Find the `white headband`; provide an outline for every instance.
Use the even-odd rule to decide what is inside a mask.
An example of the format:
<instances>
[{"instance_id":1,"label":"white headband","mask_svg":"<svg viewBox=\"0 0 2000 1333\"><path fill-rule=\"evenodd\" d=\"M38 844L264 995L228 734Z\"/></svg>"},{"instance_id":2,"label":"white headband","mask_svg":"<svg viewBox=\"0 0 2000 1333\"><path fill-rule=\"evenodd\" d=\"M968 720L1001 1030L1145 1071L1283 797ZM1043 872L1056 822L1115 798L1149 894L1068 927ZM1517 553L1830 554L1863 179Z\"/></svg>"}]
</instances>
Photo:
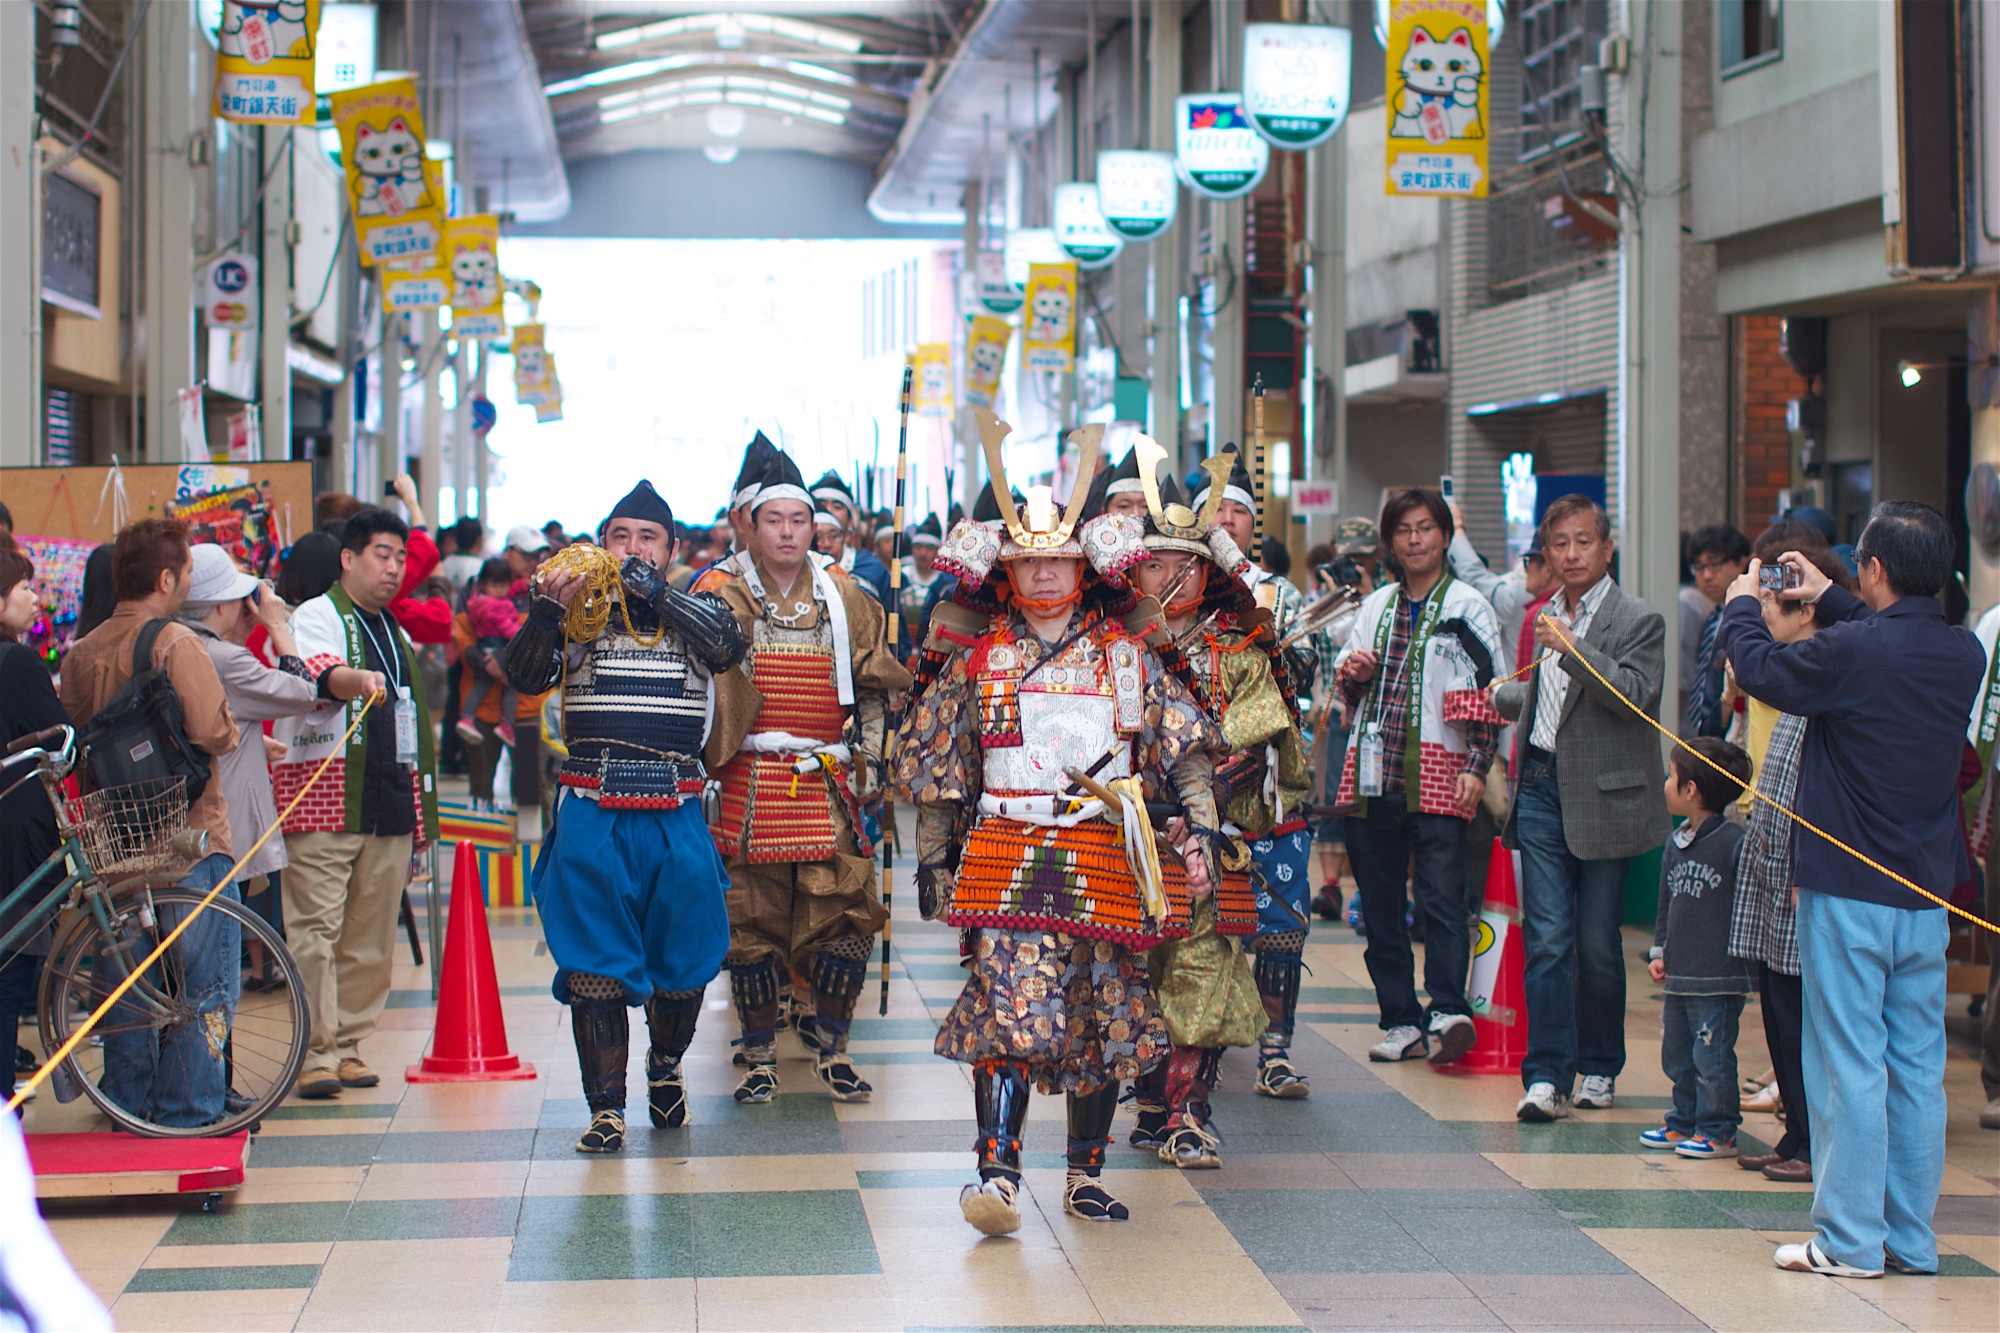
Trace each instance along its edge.
<instances>
[{"instance_id":1,"label":"white headband","mask_svg":"<svg viewBox=\"0 0 2000 1333\"><path fill-rule=\"evenodd\" d=\"M1253 496L1238 486L1226 485L1222 494L1224 499L1232 501L1254 511L1256 507L1256 502ZM1206 501L1213 487L1204 487L1195 498L1193 507L1200 508Z\"/></svg>"},{"instance_id":2,"label":"white headband","mask_svg":"<svg viewBox=\"0 0 2000 1333\"><path fill-rule=\"evenodd\" d=\"M829 486L811 490L811 497L817 501L837 503L851 509L855 504L853 497L843 488Z\"/></svg>"},{"instance_id":3,"label":"white headband","mask_svg":"<svg viewBox=\"0 0 2000 1333\"><path fill-rule=\"evenodd\" d=\"M750 504L753 512L768 502L780 499L793 499L805 504L809 509L813 507L812 498L804 488L787 483L761 486Z\"/></svg>"},{"instance_id":4,"label":"white headband","mask_svg":"<svg viewBox=\"0 0 2000 1333\"><path fill-rule=\"evenodd\" d=\"M1126 494L1143 493L1144 489L1143 482L1137 478L1126 478L1112 481L1106 488L1106 496Z\"/></svg>"},{"instance_id":5,"label":"white headband","mask_svg":"<svg viewBox=\"0 0 2000 1333\"><path fill-rule=\"evenodd\" d=\"M824 526L839 529L844 526L835 516L823 510L815 510L813 517L815 527Z\"/></svg>"}]
</instances>

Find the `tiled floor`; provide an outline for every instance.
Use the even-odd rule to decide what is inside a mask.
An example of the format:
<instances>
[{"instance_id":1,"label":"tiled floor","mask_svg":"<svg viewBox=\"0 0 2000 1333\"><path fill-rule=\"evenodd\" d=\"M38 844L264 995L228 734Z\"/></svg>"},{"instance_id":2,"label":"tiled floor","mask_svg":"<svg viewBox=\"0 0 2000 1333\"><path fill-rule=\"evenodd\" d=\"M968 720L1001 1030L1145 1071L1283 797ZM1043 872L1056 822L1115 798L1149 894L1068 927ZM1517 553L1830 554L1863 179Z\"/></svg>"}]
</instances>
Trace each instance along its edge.
<instances>
[{"instance_id":1,"label":"tiled floor","mask_svg":"<svg viewBox=\"0 0 2000 1333\"><path fill-rule=\"evenodd\" d=\"M957 1215L973 1132L967 1071L929 1054L934 1022L959 990L954 935L909 916L912 894L898 893L889 1015L877 1017L872 983L852 1047L877 1093L865 1106L829 1103L787 1036L783 1096L764 1108L733 1104L726 985L714 987L690 1061L694 1122L687 1131L652 1131L635 1093L633 1137L621 1158L580 1158L571 1148L585 1116L565 1014L546 993L552 970L531 913L496 911L492 925L512 1045L541 1070L535 1082L406 1086L399 1071L421 1055L433 1022L426 971L399 966L392 1005L365 1054L387 1076L382 1088L281 1108L253 1147L249 1182L214 1216L160 1201L50 1205L51 1222L73 1261L127 1329L942 1328L1021 1326L1519 1328L2000 1329L2000 1137L1977 1129L1977 1067L1953 1052L1947 1180L1937 1219L1948 1252L1940 1277L1842 1282L1775 1271L1772 1246L1804 1234L1811 1193L1735 1169L1641 1151L1635 1136L1664 1106L1655 992L1634 964L1619 1109L1538 1128L1514 1122L1515 1080L1366 1063L1375 1017L1357 938L1344 926L1315 933L1297 1055L1315 1083L1310 1101L1281 1103L1251 1096L1246 1054L1228 1058L1216 1106L1227 1141L1223 1170L1182 1174L1124 1146L1125 1117L1110 1159L1131 1223L1086 1225L1061 1213L1062 1103L1038 1097L1028 1125L1027 1223L1014 1239L981 1240ZM1744 1023L1743 1065L1762 1068L1761 1027L1752 1008ZM73 1115L44 1097L29 1109L30 1131ZM1750 1120L1749 1135L1772 1137L1769 1117Z\"/></svg>"}]
</instances>

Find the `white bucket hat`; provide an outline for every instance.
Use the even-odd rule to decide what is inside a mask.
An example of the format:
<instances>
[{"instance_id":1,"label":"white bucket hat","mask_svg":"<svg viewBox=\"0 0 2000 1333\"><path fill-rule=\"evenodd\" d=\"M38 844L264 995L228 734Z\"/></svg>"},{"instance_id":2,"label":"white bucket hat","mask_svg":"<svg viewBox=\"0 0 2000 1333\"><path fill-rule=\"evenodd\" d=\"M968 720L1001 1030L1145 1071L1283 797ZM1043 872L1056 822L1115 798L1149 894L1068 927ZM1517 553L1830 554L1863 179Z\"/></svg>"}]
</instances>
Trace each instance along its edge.
<instances>
[{"instance_id":1,"label":"white bucket hat","mask_svg":"<svg viewBox=\"0 0 2000 1333\"><path fill-rule=\"evenodd\" d=\"M223 547L212 544L198 544L191 547L192 567L189 591L184 604L190 607L212 607L247 597L258 587L259 581L251 575L240 570Z\"/></svg>"}]
</instances>

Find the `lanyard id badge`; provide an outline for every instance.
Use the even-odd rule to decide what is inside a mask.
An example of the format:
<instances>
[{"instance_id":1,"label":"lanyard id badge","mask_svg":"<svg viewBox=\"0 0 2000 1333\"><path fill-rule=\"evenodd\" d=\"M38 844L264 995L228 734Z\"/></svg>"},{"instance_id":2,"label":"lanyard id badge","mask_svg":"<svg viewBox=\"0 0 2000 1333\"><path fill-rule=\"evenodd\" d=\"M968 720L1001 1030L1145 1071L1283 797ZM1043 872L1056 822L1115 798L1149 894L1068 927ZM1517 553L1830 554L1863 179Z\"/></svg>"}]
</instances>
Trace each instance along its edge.
<instances>
[{"instance_id":1,"label":"lanyard id badge","mask_svg":"<svg viewBox=\"0 0 2000 1333\"><path fill-rule=\"evenodd\" d=\"M396 691L395 716L397 761L401 765L414 768L419 764L418 722L416 708L410 687L401 685Z\"/></svg>"},{"instance_id":2,"label":"lanyard id badge","mask_svg":"<svg viewBox=\"0 0 2000 1333\"><path fill-rule=\"evenodd\" d=\"M1383 744L1379 724L1370 722L1358 743L1357 756L1357 789L1359 796L1376 797L1383 793Z\"/></svg>"}]
</instances>

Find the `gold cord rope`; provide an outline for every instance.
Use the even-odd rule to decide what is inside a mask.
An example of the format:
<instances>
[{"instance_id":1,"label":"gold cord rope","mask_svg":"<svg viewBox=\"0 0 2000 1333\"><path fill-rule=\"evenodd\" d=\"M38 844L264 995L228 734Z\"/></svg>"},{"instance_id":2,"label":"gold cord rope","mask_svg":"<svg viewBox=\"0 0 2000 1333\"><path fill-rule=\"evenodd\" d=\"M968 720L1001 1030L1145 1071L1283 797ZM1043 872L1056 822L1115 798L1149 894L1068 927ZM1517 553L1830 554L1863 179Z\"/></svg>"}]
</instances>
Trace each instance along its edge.
<instances>
[{"instance_id":1,"label":"gold cord rope","mask_svg":"<svg viewBox=\"0 0 2000 1333\"><path fill-rule=\"evenodd\" d=\"M618 557L591 542L578 541L555 553L541 565L536 577L539 588L550 574L573 574L581 576L583 583L569 602L563 624L567 638L576 643L593 643L610 627L614 607L629 634L644 647L654 647L664 639L665 625L656 628L649 638L632 627Z\"/></svg>"}]
</instances>

